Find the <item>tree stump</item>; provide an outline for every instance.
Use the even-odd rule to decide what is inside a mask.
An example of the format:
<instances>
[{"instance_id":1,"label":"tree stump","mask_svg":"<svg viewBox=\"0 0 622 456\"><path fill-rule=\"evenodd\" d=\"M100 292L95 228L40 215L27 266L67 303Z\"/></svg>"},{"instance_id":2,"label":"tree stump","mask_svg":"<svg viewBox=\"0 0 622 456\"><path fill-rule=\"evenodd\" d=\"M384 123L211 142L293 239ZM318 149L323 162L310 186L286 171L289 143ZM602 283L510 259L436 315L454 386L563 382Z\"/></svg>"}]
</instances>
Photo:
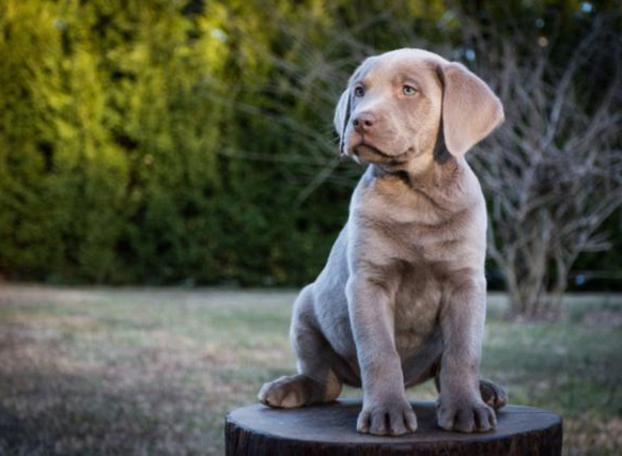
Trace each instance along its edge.
<instances>
[{"instance_id":1,"label":"tree stump","mask_svg":"<svg viewBox=\"0 0 622 456\"><path fill-rule=\"evenodd\" d=\"M434 402L413 402L418 421L417 433L396 437L359 434L355 430L357 415L361 408L361 401L344 399L331 404L292 409L273 409L257 404L233 410L226 418L225 436L227 456L251 455L255 456L356 455L421 455L432 456L463 455L492 456L515 455L560 455L562 446L562 420L558 415L542 409L520 406L507 406L497 413L498 424L496 430L484 433L465 434L445 431L437 427Z\"/></svg>"}]
</instances>

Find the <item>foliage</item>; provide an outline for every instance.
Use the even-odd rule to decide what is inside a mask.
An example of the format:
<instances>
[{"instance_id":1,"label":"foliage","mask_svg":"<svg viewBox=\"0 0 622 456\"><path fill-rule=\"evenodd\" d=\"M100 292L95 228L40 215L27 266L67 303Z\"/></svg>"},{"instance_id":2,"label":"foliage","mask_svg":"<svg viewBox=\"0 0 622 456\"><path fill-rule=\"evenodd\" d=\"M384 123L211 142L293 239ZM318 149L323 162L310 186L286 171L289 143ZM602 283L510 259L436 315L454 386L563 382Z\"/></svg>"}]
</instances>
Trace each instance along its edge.
<instances>
[{"instance_id":1,"label":"foliage","mask_svg":"<svg viewBox=\"0 0 622 456\"><path fill-rule=\"evenodd\" d=\"M532 26L540 18L548 28L557 23L568 47L596 13L615 9L615 2L594 2L594 11L582 14L579 1L504 2L484 9L472 7L472 2L374 1L235 1L103 0L83 1L7 0L0 4L0 273L11 278L60 282L300 284L317 274L346 215L349 194L360 169L338 162L331 124L333 105L355 63L372 52L410 45L423 45L446 51L448 58L464 58L468 45L462 32L464 16L480 22L503 21L510 17ZM550 58L561 63L567 50L559 49ZM608 260L619 267L619 258Z\"/></svg>"}]
</instances>

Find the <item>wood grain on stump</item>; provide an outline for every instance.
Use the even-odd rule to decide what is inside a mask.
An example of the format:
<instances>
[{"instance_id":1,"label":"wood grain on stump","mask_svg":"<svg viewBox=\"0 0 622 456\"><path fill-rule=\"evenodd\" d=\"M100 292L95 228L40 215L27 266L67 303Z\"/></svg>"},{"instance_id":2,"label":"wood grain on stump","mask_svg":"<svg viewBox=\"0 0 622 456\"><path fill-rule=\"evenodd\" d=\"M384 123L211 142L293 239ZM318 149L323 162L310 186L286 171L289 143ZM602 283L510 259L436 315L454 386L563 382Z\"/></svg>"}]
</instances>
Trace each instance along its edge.
<instances>
[{"instance_id":1,"label":"wood grain on stump","mask_svg":"<svg viewBox=\"0 0 622 456\"><path fill-rule=\"evenodd\" d=\"M465 434L444 431L436 426L434 402L417 402L412 404L419 420L417 433L396 437L385 437L360 434L355 431L357 415L361 408L360 401L346 399L331 404L292 409L272 409L258 404L236 409L227 416L225 432L227 456L251 455L255 456L358 455L475 455L480 456L529 455L540 456L561 454L562 440L562 421L559 416L549 411L523 406L507 406L497 413L498 424L496 430L484 433Z\"/></svg>"}]
</instances>

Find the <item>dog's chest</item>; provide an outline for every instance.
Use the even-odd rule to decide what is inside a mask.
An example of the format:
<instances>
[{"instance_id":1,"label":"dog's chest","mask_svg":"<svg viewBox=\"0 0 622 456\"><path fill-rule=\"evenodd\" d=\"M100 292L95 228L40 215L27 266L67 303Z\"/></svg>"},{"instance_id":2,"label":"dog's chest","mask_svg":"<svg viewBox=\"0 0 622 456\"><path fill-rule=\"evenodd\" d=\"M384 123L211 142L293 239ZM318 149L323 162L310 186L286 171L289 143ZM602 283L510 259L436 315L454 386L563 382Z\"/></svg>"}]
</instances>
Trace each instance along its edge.
<instances>
[{"instance_id":1,"label":"dog's chest","mask_svg":"<svg viewBox=\"0 0 622 456\"><path fill-rule=\"evenodd\" d=\"M402 358L407 358L423 348L438 325L438 318L442 301L442 284L436 279L431 271L426 268L425 263L412 265L404 271L396 291L394 304L396 349Z\"/></svg>"},{"instance_id":2,"label":"dog's chest","mask_svg":"<svg viewBox=\"0 0 622 456\"><path fill-rule=\"evenodd\" d=\"M453 197L450 201L443 195L432 196L428 193L411 188L399 180L394 179L372 180L361 187L355 196L351 209L356 223L360 230L362 245L369 244L369 250L377 250L386 259L396 259L425 267L427 263L431 264L454 261L464 253L471 253L474 247L481 250L486 247L480 242L485 236L485 226L477 223L478 208L476 203L470 204L459 201L465 195ZM471 241L475 232L477 240L475 244ZM485 221L485 213L481 218ZM382 258L376 258L382 263Z\"/></svg>"},{"instance_id":3,"label":"dog's chest","mask_svg":"<svg viewBox=\"0 0 622 456\"><path fill-rule=\"evenodd\" d=\"M477 223L478 207L453 201L449 203L440 197L433 199L424 193L417 192L394 180L375 180L363 185L355 198L352 208L353 222L356 226L356 257L366 268L378 274L376 281L386 281L388 288L395 290L394 304L396 347L402 359L409 357L424 348L437 327L444 293L454 279L466 269L483 267L483 258L485 250L485 224Z\"/></svg>"}]
</instances>

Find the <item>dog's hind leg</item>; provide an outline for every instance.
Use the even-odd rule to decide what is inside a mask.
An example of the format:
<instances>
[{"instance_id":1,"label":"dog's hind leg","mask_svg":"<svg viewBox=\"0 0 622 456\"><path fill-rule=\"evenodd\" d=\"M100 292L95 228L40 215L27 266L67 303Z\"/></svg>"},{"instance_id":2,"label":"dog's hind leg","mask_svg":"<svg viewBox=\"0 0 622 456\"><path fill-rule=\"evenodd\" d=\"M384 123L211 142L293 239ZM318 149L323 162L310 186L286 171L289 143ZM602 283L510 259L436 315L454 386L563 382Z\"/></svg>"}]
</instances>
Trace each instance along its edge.
<instances>
[{"instance_id":1,"label":"dog's hind leg","mask_svg":"<svg viewBox=\"0 0 622 456\"><path fill-rule=\"evenodd\" d=\"M500 409L506 405L508 401L508 397L507 393L504 388L488 380L484 379L480 379L480 392L482 396L483 401L496 410Z\"/></svg>"},{"instance_id":2,"label":"dog's hind leg","mask_svg":"<svg viewBox=\"0 0 622 456\"><path fill-rule=\"evenodd\" d=\"M495 410L498 410L504 407L508 402L508 395L505 389L489 380L485 379L480 379L479 384L480 393L483 401ZM434 378L437 390L440 394L440 388L438 370Z\"/></svg>"},{"instance_id":3,"label":"dog's hind leg","mask_svg":"<svg viewBox=\"0 0 622 456\"><path fill-rule=\"evenodd\" d=\"M284 376L263 385L258 395L259 401L271 407L286 408L292 408L317 403L334 401L341 393L342 383L332 368L335 362L336 355L324 337L314 324L313 307L313 295L311 286L307 286L300 294L294 306L290 335L293 348L297 357L298 375Z\"/></svg>"}]
</instances>

